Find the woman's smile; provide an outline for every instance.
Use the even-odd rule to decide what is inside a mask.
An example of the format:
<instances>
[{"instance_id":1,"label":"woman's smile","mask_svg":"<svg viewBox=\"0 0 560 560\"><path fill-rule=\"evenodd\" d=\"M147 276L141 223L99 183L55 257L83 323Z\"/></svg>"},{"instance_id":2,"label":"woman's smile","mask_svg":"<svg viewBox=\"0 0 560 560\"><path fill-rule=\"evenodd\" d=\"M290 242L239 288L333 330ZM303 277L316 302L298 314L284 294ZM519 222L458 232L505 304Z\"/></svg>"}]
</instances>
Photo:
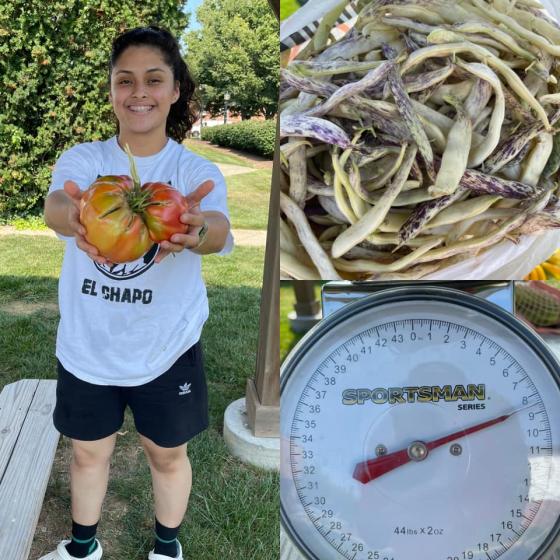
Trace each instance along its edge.
<instances>
[{"instance_id":1,"label":"woman's smile","mask_svg":"<svg viewBox=\"0 0 560 560\"><path fill-rule=\"evenodd\" d=\"M130 111L136 114L146 114L150 112L151 112L154 107L155 106L149 105L131 105L127 107Z\"/></svg>"}]
</instances>

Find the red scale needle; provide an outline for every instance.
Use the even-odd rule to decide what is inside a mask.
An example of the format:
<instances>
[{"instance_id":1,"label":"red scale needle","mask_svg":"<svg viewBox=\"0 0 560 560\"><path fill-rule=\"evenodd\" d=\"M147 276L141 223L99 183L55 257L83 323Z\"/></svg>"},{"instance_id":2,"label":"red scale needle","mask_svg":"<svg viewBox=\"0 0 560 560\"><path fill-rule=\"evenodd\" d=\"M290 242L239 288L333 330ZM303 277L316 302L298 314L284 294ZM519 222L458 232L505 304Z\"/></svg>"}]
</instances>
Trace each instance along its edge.
<instances>
[{"instance_id":1,"label":"red scale needle","mask_svg":"<svg viewBox=\"0 0 560 560\"><path fill-rule=\"evenodd\" d=\"M386 474L412 461L409 455L408 448L396 452L358 463L354 469L353 478L365 484ZM428 451L430 451L455 440L488 428L497 424L502 423L518 411L518 410L499 417L456 432L451 434L424 444Z\"/></svg>"}]
</instances>

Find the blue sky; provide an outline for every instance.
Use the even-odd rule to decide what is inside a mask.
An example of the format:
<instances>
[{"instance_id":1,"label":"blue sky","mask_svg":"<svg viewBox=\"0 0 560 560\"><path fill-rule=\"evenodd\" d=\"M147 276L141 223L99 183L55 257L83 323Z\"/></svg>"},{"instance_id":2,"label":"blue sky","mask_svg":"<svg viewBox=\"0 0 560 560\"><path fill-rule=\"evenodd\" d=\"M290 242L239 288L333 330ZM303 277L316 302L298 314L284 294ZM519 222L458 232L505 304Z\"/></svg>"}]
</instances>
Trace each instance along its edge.
<instances>
[{"instance_id":1,"label":"blue sky","mask_svg":"<svg viewBox=\"0 0 560 560\"><path fill-rule=\"evenodd\" d=\"M196 9L202 4L203 0L188 0L185 8L185 12L189 13L190 12L191 14L189 26L189 30L193 30L201 28L196 19Z\"/></svg>"}]
</instances>

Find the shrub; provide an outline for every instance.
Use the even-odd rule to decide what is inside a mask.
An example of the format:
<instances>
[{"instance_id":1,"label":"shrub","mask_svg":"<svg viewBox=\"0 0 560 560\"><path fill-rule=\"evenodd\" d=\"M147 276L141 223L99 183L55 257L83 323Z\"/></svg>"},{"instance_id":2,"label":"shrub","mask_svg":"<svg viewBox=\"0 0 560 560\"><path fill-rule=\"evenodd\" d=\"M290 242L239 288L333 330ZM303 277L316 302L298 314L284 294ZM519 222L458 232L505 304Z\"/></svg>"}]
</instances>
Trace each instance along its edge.
<instances>
[{"instance_id":1,"label":"shrub","mask_svg":"<svg viewBox=\"0 0 560 560\"><path fill-rule=\"evenodd\" d=\"M201 134L202 139L221 146L234 148L261 155L265 157L272 158L274 154L275 143L276 139L276 120L270 120L260 121L252 120L250 121L242 121L241 123L203 128Z\"/></svg>"},{"instance_id":2,"label":"shrub","mask_svg":"<svg viewBox=\"0 0 560 560\"><path fill-rule=\"evenodd\" d=\"M167 28L178 37L183 30L188 20L177 0L158 0L142 3L131 0L112 1L108 0L70 0L51 2L4 0L0 12L0 195L0 219L18 215L22 216L40 212L51 178L52 167L62 152L75 144L106 139L116 133L116 126L108 96L108 62L113 39L126 29L142 25L156 24Z\"/></svg>"}]
</instances>

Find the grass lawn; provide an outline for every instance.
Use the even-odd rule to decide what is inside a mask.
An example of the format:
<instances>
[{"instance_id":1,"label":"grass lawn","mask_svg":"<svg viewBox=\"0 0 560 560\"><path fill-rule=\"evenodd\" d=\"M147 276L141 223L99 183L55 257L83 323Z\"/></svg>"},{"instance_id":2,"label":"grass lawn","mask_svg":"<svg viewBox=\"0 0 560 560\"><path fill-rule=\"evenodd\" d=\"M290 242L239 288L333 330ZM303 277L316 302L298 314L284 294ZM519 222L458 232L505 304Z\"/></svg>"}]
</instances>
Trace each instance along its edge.
<instances>
[{"instance_id":1,"label":"grass lawn","mask_svg":"<svg viewBox=\"0 0 560 560\"><path fill-rule=\"evenodd\" d=\"M180 536L187 558L206 560L241 558L248 560L270 560L279 558L278 475L246 466L229 455L222 439L223 412L230 402L244 396L247 377L253 375L256 353L260 291L264 251L260 248L238 248L228 257L209 256L204 258L203 271L208 289L211 313L203 334L203 341L210 402L210 428L189 443L189 454L193 469L193 487L186 519L181 528ZM0 386L22 378L56 378L54 350L58 314L57 303L57 281L64 245L54 238L42 236L0 236L0 333ZM149 470L130 416L127 414L112 461L111 478L99 529L107 560L145 560L153 544L153 510ZM53 467L30 558L35 559L53 548L60 539L68 535L70 527L69 463L71 452L68 439L62 437Z\"/></svg>"},{"instance_id":2,"label":"grass lawn","mask_svg":"<svg viewBox=\"0 0 560 560\"><path fill-rule=\"evenodd\" d=\"M300 8L300 4L295 0L281 0L280 7L280 20L284 20L298 9Z\"/></svg>"},{"instance_id":3,"label":"grass lawn","mask_svg":"<svg viewBox=\"0 0 560 560\"><path fill-rule=\"evenodd\" d=\"M290 327L288 316L290 312L294 311L295 295L292 281L281 281L280 294L280 357L281 363L290 351L296 344L302 338L303 334L294 333ZM315 290L316 299L320 301L321 297L320 283L317 283Z\"/></svg>"},{"instance_id":4,"label":"grass lawn","mask_svg":"<svg viewBox=\"0 0 560 560\"><path fill-rule=\"evenodd\" d=\"M203 157L216 163L230 164L244 166L251 168L254 167L249 159L245 159L230 153L216 146L214 146L202 141L193 139L186 139L183 143L189 150Z\"/></svg>"},{"instance_id":5,"label":"grass lawn","mask_svg":"<svg viewBox=\"0 0 560 560\"><path fill-rule=\"evenodd\" d=\"M266 230L267 226L272 169L261 169L249 173L231 176L226 179L228 187L228 207L233 228Z\"/></svg>"},{"instance_id":6,"label":"grass lawn","mask_svg":"<svg viewBox=\"0 0 560 560\"><path fill-rule=\"evenodd\" d=\"M295 333L291 330L288 318L288 314L294 310L295 296L291 281L281 281L280 286L280 359L281 363L289 352L302 336Z\"/></svg>"}]
</instances>

